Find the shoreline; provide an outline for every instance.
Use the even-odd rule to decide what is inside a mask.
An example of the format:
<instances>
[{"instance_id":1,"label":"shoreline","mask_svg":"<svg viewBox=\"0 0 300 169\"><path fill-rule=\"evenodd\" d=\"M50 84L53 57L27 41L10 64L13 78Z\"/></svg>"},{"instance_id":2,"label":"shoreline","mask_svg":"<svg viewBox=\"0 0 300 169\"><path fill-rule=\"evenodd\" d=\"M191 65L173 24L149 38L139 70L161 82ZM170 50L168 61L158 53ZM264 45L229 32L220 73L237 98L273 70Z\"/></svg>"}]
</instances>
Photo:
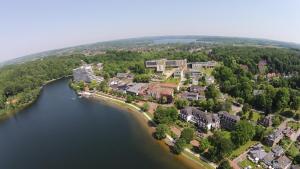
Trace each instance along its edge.
<instances>
[{"instance_id":1,"label":"shoreline","mask_svg":"<svg viewBox=\"0 0 300 169\"><path fill-rule=\"evenodd\" d=\"M56 79L49 80L43 83L42 86L40 86L38 90L39 90L37 95L36 98L35 98L31 101L22 105L20 105L20 106L16 108L11 110L3 111L4 112L0 114L0 122L6 120L11 117L15 115L20 111L24 110L25 109L36 102L38 99L44 87L45 86L49 84L58 80L71 77L73 75L69 75L61 77L60 77Z\"/></svg>"},{"instance_id":2,"label":"shoreline","mask_svg":"<svg viewBox=\"0 0 300 169\"><path fill-rule=\"evenodd\" d=\"M134 105L130 103L126 103L125 101L114 98L106 94L105 95L100 93L93 93L89 96L81 96L88 99L94 99L102 101L105 103L120 109L131 112L132 113L136 116L140 116L136 118L141 118L141 117L145 120L152 123L155 127L157 125L153 120L147 113L142 111L139 107ZM185 148L184 152L181 153L177 158L182 161L187 165L193 168L197 168L201 167L204 169L213 169L217 167L215 164L209 162L205 159L204 159L199 155L194 153L190 150L187 148ZM168 144L166 143L170 142L174 142L174 139L169 135L168 134L165 140L159 141L159 143L163 148L167 150ZM148 125L144 121L144 125L149 133L149 134L153 134L154 130L154 128ZM141 114L142 116L138 115L137 113ZM139 122L143 123L142 121Z\"/></svg>"}]
</instances>

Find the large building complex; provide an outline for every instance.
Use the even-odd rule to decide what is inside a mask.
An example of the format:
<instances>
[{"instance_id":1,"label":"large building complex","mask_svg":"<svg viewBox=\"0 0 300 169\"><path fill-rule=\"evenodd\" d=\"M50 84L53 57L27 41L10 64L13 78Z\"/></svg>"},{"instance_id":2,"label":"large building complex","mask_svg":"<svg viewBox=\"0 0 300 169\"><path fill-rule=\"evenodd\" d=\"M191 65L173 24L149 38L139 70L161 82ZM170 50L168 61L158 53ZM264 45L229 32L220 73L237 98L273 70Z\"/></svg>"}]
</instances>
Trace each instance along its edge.
<instances>
[{"instance_id":1,"label":"large building complex","mask_svg":"<svg viewBox=\"0 0 300 169\"><path fill-rule=\"evenodd\" d=\"M89 83L94 80L94 81L99 82L103 81L105 79L102 77L96 76L93 71L92 65L84 65L78 68L74 69L73 70L73 75L74 81L78 82L81 81L88 83ZM102 68L102 63L101 66Z\"/></svg>"},{"instance_id":2,"label":"large building complex","mask_svg":"<svg viewBox=\"0 0 300 169\"><path fill-rule=\"evenodd\" d=\"M150 60L145 62L145 66L148 68L155 68L157 72L162 72L162 73L164 72L166 68L173 68L186 69L187 65L187 61L186 59L182 60L173 60L162 59L158 60Z\"/></svg>"}]
</instances>

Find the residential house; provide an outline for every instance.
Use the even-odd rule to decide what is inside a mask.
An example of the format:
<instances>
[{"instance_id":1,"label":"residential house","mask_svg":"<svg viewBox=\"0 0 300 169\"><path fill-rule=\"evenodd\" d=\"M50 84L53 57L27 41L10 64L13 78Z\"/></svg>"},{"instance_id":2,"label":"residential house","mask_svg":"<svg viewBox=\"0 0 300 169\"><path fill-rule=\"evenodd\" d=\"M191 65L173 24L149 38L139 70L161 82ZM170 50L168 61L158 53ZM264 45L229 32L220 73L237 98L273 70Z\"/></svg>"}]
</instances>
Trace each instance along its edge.
<instances>
[{"instance_id":1,"label":"residential house","mask_svg":"<svg viewBox=\"0 0 300 169\"><path fill-rule=\"evenodd\" d=\"M103 69L103 63L100 63L96 64L96 67L99 71Z\"/></svg>"},{"instance_id":2,"label":"residential house","mask_svg":"<svg viewBox=\"0 0 300 169\"><path fill-rule=\"evenodd\" d=\"M156 99L157 100L161 100L164 96L167 100L167 103L171 103L173 101L174 93L174 89L170 88L165 88L160 86L160 84L156 83L151 83L153 84L149 84L147 89L146 92L147 95L152 97Z\"/></svg>"},{"instance_id":3,"label":"residential house","mask_svg":"<svg viewBox=\"0 0 300 169\"><path fill-rule=\"evenodd\" d=\"M196 69L209 68L214 68L217 64L217 62L213 61L210 61L206 62L192 62L188 64L190 65L192 69Z\"/></svg>"},{"instance_id":4,"label":"residential house","mask_svg":"<svg viewBox=\"0 0 300 169\"><path fill-rule=\"evenodd\" d=\"M285 151L281 146L277 145L275 145L271 150L274 154L275 157L279 157L283 155Z\"/></svg>"},{"instance_id":5,"label":"residential house","mask_svg":"<svg viewBox=\"0 0 300 169\"><path fill-rule=\"evenodd\" d=\"M287 169L291 166L292 162L288 157L284 155L285 156L281 156L273 161L273 163L272 167L275 169Z\"/></svg>"},{"instance_id":6,"label":"residential house","mask_svg":"<svg viewBox=\"0 0 300 169\"><path fill-rule=\"evenodd\" d=\"M258 68L260 73L264 73L266 69L265 65L266 66L267 65L267 61L265 60L260 60L258 64Z\"/></svg>"},{"instance_id":7,"label":"residential house","mask_svg":"<svg viewBox=\"0 0 300 169\"><path fill-rule=\"evenodd\" d=\"M294 138L296 134L296 130L295 132L291 127L286 127L282 132L286 137L290 138Z\"/></svg>"},{"instance_id":8,"label":"residential house","mask_svg":"<svg viewBox=\"0 0 300 169\"><path fill-rule=\"evenodd\" d=\"M180 89L179 84L173 83L160 83L160 85L159 83L160 87L165 88L170 88L175 90L179 90Z\"/></svg>"},{"instance_id":9,"label":"residential house","mask_svg":"<svg viewBox=\"0 0 300 169\"><path fill-rule=\"evenodd\" d=\"M272 163L275 158L274 154L271 150L270 152L266 154L262 161L263 164L265 168L272 168Z\"/></svg>"},{"instance_id":10,"label":"residential house","mask_svg":"<svg viewBox=\"0 0 300 169\"><path fill-rule=\"evenodd\" d=\"M220 111L219 113L218 111L218 116L219 114L221 128L227 129L230 130L234 129L236 123L240 121L240 117L235 115L232 115L225 111Z\"/></svg>"},{"instance_id":11,"label":"residential house","mask_svg":"<svg viewBox=\"0 0 300 169\"><path fill-rule=\"evenodd\" d=\"M145 83L135 83L128 85L128 88L126 89L126 93L131 94L138 96L138 95L142 95L144 94L144 90L148 89L147 88L147 84Z\"/></svg>"},{"instance_id":12,"label":"residential house","mask_svg":"<svg viewBox=\"0 0 300 169\"><path fill-rule=\"evenodd\" d=\"M205 79L207 85L210 85L215 83L215 80L213 76L206 76Z\"/></svg>"},{"instance_id":13,"label":"residential house","mask_svg":"<svg viewBox=\"0 0 300 169\"><path fill-rule=\"evenodd\" d=\"M182 69L178 68L174 71L173 75L175 79L176 78L183 79L184 77L184 73Z\"/></svg>"},{"instance_id":14,"label":"residential house","mask_svg":"<svg viewBox=\"0 0 300 169\"><path fill-rule=\"evenodd\" d=\"M263 159L267 154L263 148L263 145L259 143L259 144L256 145L251 148L248 153L248 159L255 163L257 163L262 160L263 160Z\"/></svg>"},{"instance_id":15,"label":"residential house","mask_svg":"<svg viewBox=\"0 0 300 169\"><path fill-rule=\"evenodd\" d=\"M276 129L276 130L265 138L265 144L269 145L267 146L272 146L278 143L284 136L282 132L282 130Z\"/></svg>"},{"instance_id":16,"label":"residential house","mask_svg":"<svg viewBox=\"0 0 300 169\"><path fill-rule=\"evenodd\" d=\"M259 123L259 124L265 127L268 127L272 126L273 122L272 123L273 115L268 115L266 116L257 122Z\"/></svg>"},{"instance_id":17,"label":"residential house","mask_svg":"<svg viewBox=\"0 0 300 169\"><path fill-rule=\"evenodd\" d=\"M198 79L203 76L203 74L200 70L194 69L189 69L186 73L188 77Z\"/></svg>"},{"instance_id":18,"label":"residential house","mask_svg":"<svg viewBox=\"0 0 300 169\"><path fill-rule=\"evenodd\" d=\"M300 169L300 165L293 165L292 164L291 169Z\"/></svg>"},{"instance_id":19,"label":"residential house","mask_svg":"<svg viewBox=\"0 0 300 169\"><path fill-rule=\"evenodd\" d=\"M183 94L182 92L181 98L186 99L190 101L199 100L200 95L197 93L188 92L184 92ZM202 99L205 99L205 97L203 98L202 96Z\"/></svg>"},{"instance_id":20,"label":"residential house","mask_svg":"<svg viewBox=\"0 0 300 169\"><path fill-rule=\"evenodd\" d=\"M219 127L219 119L217 115L212 114L204 112L194 107L186 107L180 111L180 117L184 120L190 122L196 123L200 130L201 129L205 129L209 130L213 128Z\"/></svg>"},{"instance_id":21,"label":"residential house","mask_svg":"<svg viewBox=\"0 0 300 169\"><path fill-rule=\"evenodd\" d=\"M204 87L196 85L193 85L189 87L189 91L194 93L198 93L202 95L206 95L205 94L206 87Z\"/></svg>"},{"instance_id":22,"label":"residential house","mask_svg":"<svg viewBox=\"0 0 300 169\"><path fill-rule=\"evenodd\" d=\"M133 79L134 77L134 75L130 73L117 73L117 76L116 77L120 79Z\"/></svg>"},{"instance_id":23,"label":"residential house","mask_svg":"<svg viewBox=\"0 0 300 169\"><path fill-rule=\"evenodd\" d=\"M253 90L253 95L255 96L260 95L264 93L264 90Z\"/></svg>"}]
</instances>

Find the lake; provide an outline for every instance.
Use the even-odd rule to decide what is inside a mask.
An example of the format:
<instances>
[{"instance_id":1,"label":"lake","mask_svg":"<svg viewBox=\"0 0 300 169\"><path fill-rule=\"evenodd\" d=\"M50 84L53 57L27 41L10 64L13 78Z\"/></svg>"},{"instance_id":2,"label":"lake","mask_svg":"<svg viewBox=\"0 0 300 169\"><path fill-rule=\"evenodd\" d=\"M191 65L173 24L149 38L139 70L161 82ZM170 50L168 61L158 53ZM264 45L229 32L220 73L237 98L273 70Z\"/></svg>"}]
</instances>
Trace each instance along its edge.
<instances>
[{"instance_id":1,"label":"lake","mask_svg":"<svg viewBox=\"0 0 300 169\"><path fill-rule=\"evenodd\" d=\"M49 84L44 87L38 100L33 104L12 117L0 123L0 168L3 169L118 169L122 168L129 169L184 169L195 168L194 164L188 163L187 160L170 153L167 147L158 141L154 140L144 123L142 116L113 107L95 100L78 98L73 90L68 87L68 79L63 79Z\"/></svg>"}]
</instances>

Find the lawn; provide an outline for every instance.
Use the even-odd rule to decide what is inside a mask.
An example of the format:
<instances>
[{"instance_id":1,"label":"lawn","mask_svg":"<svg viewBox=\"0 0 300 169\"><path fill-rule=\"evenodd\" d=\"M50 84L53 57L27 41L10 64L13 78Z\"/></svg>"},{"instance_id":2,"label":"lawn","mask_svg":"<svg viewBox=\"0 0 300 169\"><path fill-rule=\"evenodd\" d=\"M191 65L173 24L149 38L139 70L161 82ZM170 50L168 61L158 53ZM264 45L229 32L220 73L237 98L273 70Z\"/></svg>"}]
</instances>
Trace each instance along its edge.
<instances>
[{"instance_id":1,"label":"lawn","mask_svg":"<svg viewBox=\"0 0 300 169\"><path fill-rule=\"evenodd\" d=\"M233 151L230 156L230 159L233 159L237 157L241 154L248 150L251 146L259 142L255 141L248 141L247 143L241 146Z\"/></svg>"},{"instance_id":2,"label":"lawn","mask_svg":"<svg viewBox=\"0 0 300 169\"><path fill-rule=\"evenodd\" d=\"M299 122L289 121L288 124L288 126L292 128L293 130L297 131L300 127L300 123Z\"/></svg>"},{"instance_id":3,"label":"lawn","mask_svg":"<svg viewBox=\"0 0 300 169\"><path fill-rule=\"evenodd\" d=\"M180 79L178 78L169 78L167 79L163 82L168 83L174 83L178 84L180 81Z\"/></svg>"},{"instance_id":4,"label":"lawn","mask_svg":"<svg viewBox=\"0 0 300 169\"><path fill-rule=\"evenodd\" d=\"M261 114L257 112L253 112L253 116L251 120L252 120L256 122L260 119L261 115Z\"/></svg>"},{"instance_id":5,"label":"lawn","mask_svg":"<svg viewBox=\"0 0 300 169\"><path fill-rule=\"evenodd\" d=\"M239 163L238 165L243 168L245 168L249 166L252 166L250 167L255 168L256 164L247 159L245 159L245 160Z\"/></svg>"}]
</instances>

